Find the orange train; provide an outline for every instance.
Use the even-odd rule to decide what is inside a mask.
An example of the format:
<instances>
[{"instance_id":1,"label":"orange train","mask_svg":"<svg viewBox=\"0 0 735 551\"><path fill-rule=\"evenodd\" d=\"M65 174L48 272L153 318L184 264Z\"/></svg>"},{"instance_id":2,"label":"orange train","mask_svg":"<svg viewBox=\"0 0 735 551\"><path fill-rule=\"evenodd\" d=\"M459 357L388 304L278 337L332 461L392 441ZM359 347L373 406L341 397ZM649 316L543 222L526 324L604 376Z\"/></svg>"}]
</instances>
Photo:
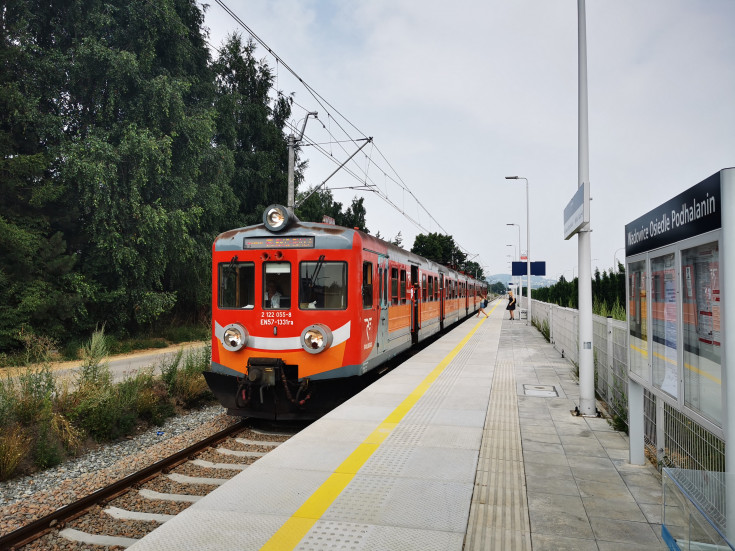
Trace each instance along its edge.
<instances>
[{"instance_id":1,"label":"orange train","mask_svg":"<svg viewBox=\"0 0 735 551\"><path fill-rule=\"evenodd\" d=\"M374 368L477 310L487 289L486 284L355 229L326 224L301 222L284 206L272 205L265 210L262 224L225 232L214 240L212 281L213 297L211 370L204 374L210 389L230 414L277 420L316 418L345 399Z\"/></svg>"}]
</instances>

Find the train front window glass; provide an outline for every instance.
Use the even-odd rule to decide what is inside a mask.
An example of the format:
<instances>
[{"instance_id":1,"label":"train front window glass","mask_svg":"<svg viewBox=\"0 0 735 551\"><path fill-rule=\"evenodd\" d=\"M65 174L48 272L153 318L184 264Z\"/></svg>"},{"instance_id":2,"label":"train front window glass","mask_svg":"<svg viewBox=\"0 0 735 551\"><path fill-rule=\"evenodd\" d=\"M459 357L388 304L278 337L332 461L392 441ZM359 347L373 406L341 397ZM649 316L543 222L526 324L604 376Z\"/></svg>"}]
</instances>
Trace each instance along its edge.
<instances>
[{"instance_id":1,"label":"train front window glass","mask_svg":"<svg viewBox=\"0 0 735 551\"><path fill-rule=\"evenodd\" d=\"M268 309L286 309L290 308L291 296L291 266L289 262L265 262L263 265L263 308Z\"/></svg>"},{"instance_id":2,"label":"train front window glass","mask_svg":"<svg viewBox=\"0 0 735 551\"><path fill-rule=\"evenodd\" d=\"M369 262L363 262L363 283L362 287L363 309L372 308L373 304L373 265Z\"/></svg>"},{"instance_id":3,"label":"train front window glass","mask_svg":"<svg viewBox=\"0 0 735 551\"><path fill-rule=\"evenodd\" d=\"M219 263L218 292L218 307L223 309L230 308L254 308L255 300L255 270L254 263L250 262L238 262L233 262Z\"/></svg>"},{"instance_id":4,"label":"train front window glass","mask_svg":"<svg viewBox=\"0 0 735 551\"><path fill-rule=\"evenodd\" d=\"M722 387L721 344L721 294L719 276L719 257L718 242L681 251L682 314L684 373L684 398L686 405L700 412L714 422L721 425L722 421Z\"/></svg>"},{"instance_id":5,"label":"train front window glass","mask_svg":"<svg viewBox=\"0 0 735 551\"><path fill-rule=\"evenodd\" d=\"M348 271L347 262L329 262L322 260L318 261L305 261L300 263L299 297L299 305L301 309L312 309L343 310L347 308Z\"/></svg>"},{"instance_id":6,"label":"train front window glass","mask_svg":"<svg viewBox=\"0 0 735 551\"><path fill-rule=\"evenodd\" d=\"M675 254L671 253L651 259L651 328L652 344L650 358L653 374L653 384L673 397L678 398L677 330L678 318L677 311Z\"/></svg>"},{"instance_id":7,"label":"train front window glass","mask_svg":"<svg viewBox=\"0 0 735 551\"><path fill-rule=\"evenodd\" d=\"M629 339L630 349L630 371L645 379L648 380L648 327L646 293L646 274L645 261L629 263L627 272L629 304L628 309Z\"/></svg>"}]
</instances>

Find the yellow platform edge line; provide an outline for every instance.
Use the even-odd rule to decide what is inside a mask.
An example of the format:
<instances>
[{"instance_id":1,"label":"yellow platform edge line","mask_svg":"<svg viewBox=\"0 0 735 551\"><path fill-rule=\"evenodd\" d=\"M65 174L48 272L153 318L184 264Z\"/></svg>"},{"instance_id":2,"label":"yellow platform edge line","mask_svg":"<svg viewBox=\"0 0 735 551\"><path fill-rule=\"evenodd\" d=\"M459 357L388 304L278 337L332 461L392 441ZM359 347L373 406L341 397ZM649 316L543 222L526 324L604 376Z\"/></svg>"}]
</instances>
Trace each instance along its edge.
<instances>
[{"instance_id":1,"label":"yellow platform edge line","mask_svg":"<svg viewBox=\"0 0 735 551\"><path fill-rule=\"evenodd\" d=\"M348 457L335 471L273 535L261 548L261 551L283 551L289 549L294 549L354 477L360 469L416 403L476 332L487 318L482 318L462 340L411 393ZM489 316L495 309L499 303L490 310Z\"/></svg>"}]
</instances>

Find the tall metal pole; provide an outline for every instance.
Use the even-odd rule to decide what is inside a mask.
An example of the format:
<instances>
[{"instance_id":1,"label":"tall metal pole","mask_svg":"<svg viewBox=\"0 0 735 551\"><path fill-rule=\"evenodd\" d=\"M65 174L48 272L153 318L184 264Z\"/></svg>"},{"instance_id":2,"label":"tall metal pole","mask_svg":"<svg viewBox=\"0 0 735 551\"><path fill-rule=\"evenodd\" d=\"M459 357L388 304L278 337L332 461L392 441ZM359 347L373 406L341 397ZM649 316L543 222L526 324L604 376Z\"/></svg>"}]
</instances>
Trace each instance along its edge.
<instances>
[{"instance_id":1,"label":"tall metal pole","mask_svg":"<svg viewBox=\"0 0 735 551\"><path fill-rule=\"evenodd\" d=\"M288 210L293 214L295 201L295 178L294 174L295 170L295 147L303 138L305 127L309 117L312 116L316 118L318 114L317 112L309 112L304 119L303 124L298 137L294 136L294 134L290 134L287 139L288 153L288 183L287 206Z\"/></svg>"},{"instance_id":2,"label":"tall metal pole","mask_svg":"<svg viewBox=\"0 0 735 551\"><path fill-rule=\"evenodd\" d=\"M525 180L526 184L527 221L527 318L526 325L530 324L532 321L531 289L530 250L530 203L528 181L526 177L512 176L507 176L506 179L517 180Z\"/></svg>"},{"instance_id":3,"label":"tall metal pole","mask_svg":"<svg viewBox=\"0 0 735 551\"><path fill-rule=\"evenodd\" d=\"M597 412L595 399L594 374L592 301L590 224L588 223L578 231L578 269L579 341L579 365L580 399L578 410L581 415L595 416ZM588 116L587 93L586 15L585 0L578 0L578 164L578 186L580 187L589 182Z\"/></svg>"},{"instance_id":4,"label":"tall metal pole","mask_svg":"<svg viewBox=\"0 0 735 551\"><path fill-rule=\"evenodd\" d=\"M512 226L516 226L518 230L518 259L520 262L521 248L521 229L519 224L511 223L507 223L506 225ZM518 286L522 287L522 284ZM519 280L521 279L519 276Z\"/></svg>"},{"instance_id":5,"label":"tall metal pole","mask_svg":"<svg viewBox=\"0 0 735 551\"><path fill-rule=\"evenodd\" d=\"M296 140L294 135L290 134L287 139L288 149L288 188L287 207L290 213L294 212L295 196L294 168L295 162L295 148Z\"/></svg>"}]
</instances>

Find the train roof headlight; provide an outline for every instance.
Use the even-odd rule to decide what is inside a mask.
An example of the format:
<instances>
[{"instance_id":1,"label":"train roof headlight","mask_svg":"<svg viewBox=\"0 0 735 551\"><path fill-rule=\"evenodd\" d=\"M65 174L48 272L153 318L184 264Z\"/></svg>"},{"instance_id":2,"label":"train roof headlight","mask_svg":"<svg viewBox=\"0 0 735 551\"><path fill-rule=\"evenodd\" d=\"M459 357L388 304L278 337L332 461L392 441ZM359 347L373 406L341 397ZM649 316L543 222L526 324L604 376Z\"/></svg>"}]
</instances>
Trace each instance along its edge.
<instances>
[{"instance_id":1,"label":"train roof headlight","mask_svg":"<svg viewBox=\"0 0 735 551\"><path fill-rule=\"evenodd\" d=\"M287 227L291 221L292 215L285 206L275 204L267 207L262 218L265 225L270 231L277 232L281 231Z\"/></svg>"},{"instance_id":2,"label":"train roof headlight","mask_svg":"<svg viewBox=\"0 0 735 551\"><path fill-rule=\"evenodd\" d=\"M322 324L314 324L304 329L301 335L301 343L304 350L312 354L317 354L325 350L331 346L333 337L329 328Z\"/></svg>"},{"instance_id":3,"label":"train roof headlight","mask_svg":"<svg viewBox=\"0 0 735 551\"><path fill-rule=\"evenodd\" d=\"M242 325L235 323L227 325L224 329L222 339L223 346L226 350L235 352L243 348L247 344L248 336L247 330Z\"/></svg>"}]
</instances>

